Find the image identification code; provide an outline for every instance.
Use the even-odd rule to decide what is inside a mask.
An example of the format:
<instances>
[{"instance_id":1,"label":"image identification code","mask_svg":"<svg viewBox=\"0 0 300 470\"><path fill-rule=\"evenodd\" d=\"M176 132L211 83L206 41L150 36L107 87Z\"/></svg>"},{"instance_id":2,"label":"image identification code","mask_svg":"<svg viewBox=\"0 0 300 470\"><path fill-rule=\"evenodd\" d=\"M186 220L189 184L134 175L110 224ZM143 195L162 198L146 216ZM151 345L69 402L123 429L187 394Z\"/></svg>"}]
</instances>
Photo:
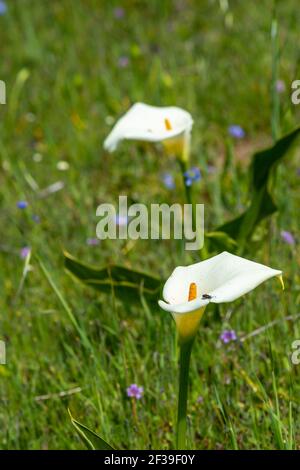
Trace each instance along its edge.
<instances>
[{"instance_id":1,"label":"image identification code","mask_svg":"<svg viewBox=\"0 0 300 470\"><path fill-rule=\"evenodd\" d=\"M183 454L150 454L141 457L139 456L120 456L112 454L104 458L104 464L109 465L126 465L135 468L137 464L141 464L156 465L158 464L163 465L181 464L186 465L192 465L195 455Z\"/></svg>"}]
</instances>

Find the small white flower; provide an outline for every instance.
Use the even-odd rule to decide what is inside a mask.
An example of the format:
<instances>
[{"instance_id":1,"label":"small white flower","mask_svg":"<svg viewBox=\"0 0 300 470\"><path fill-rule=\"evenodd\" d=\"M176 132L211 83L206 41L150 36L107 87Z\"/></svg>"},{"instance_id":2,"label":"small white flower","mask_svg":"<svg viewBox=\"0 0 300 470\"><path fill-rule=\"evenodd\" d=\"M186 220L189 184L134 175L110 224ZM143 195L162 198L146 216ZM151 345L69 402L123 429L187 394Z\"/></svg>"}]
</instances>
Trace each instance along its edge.
<instances>
[{"instance_id":1,"label":"small white flower","mask_svg":"<svg viewBox=\"0 0 300 470\"><path fill-rule=\"evenodd\" d=\"M156 107L141 103L135 103L126 114L119 119L110 133L104 142L104 147L107 151L111 152L115 151L119 143L123 140L132 140L152 142L172 143L179 138L187 143L193 126L193 120L190 113L178 107Z\"/></svg>"}]
</instances>

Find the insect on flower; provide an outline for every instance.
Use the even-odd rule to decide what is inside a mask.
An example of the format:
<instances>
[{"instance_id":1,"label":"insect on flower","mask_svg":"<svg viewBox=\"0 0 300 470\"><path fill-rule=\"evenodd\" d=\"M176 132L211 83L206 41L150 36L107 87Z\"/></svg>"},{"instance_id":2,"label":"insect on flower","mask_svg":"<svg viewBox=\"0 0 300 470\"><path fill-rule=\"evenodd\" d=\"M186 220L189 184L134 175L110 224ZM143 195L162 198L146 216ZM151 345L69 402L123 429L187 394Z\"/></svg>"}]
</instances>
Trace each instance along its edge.
<instances>
[{"instance_id":1,"label":"insect on flower","mask_svg":"<svg viewBox=\"0 0 300 470\"><path fill-rule=\"evenodd\" d=\"M212 296L208 294L203 294L202 297L202 299L212 299Z\"/></svg>"}]
</instances>

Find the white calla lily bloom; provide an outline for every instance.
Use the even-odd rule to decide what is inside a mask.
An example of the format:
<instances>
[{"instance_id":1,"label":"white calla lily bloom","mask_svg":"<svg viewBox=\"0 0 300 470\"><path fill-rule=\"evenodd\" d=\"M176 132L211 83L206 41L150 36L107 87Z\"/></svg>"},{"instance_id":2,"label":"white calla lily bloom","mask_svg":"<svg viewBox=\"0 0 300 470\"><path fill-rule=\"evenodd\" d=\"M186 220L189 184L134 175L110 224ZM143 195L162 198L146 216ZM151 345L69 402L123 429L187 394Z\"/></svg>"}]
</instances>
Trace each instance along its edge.
<instances>
[{"instance_id":1,"label":"white calla lily bloom","mask_svg":"<svg viewBox=\"0 0 300 470\"><path fill-rule=\"evenodd\" d=\"M263 282L275 276L279 277L283 286L282 275L282 271L276 270L266 266L226 252L220 254L211 258L189 266L183 267L177 267L166 282L163 291L163 295L164 301L159 299L159 304L161 308L172 313L176 322L180 337L191 337L195 332L199 323L206 306L211 302L216 303L230 302L235 300L254 289ZM191 298L189 293L192 283L194 286L195 294Z\"/></svg>"},{"instance_id":2,"label":"white calla lily bloom","mask_svg":"<svg viewBox=\"0 0 300 470\"><path fill-rule=\"evenodd\" d=\"M107 151L111 152L115 151L119 143L124 140L131 140L151 142L162 142L170 152L182 151L184 147L188 147L193 123L192 116L186 111L178 107L158 107L152 106L142 103L136 103L119 119L104 142L104 147Z\"/></svg>"}]
</instances>

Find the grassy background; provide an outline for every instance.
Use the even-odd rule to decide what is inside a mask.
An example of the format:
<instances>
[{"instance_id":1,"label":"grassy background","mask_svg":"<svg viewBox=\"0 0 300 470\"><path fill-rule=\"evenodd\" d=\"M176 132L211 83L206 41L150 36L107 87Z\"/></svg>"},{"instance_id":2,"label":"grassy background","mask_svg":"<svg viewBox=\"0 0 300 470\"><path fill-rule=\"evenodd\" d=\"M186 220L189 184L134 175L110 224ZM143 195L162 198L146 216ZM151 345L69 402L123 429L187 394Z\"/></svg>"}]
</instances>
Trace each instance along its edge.
<instances>
[{"instance_id":1,"label":"grassy background","mask_svg":"<svg viewBox=\"0 0 300 470\"><path fill-rule=\"evenodd\" d=\"M253 150L271 142L271 53L270 30L273 2L265 0L255 2L203 0L102 1L98 0L9 0L7 13L0 17L0 78L7 84L7 106L0 106L0 199L1 203L0 276L0 338L7 342L7 364L0 367L0 447L4 449L81 449L82 445L72 429L67 411L69 406L74 416L119 448L172 448L176 405L176 378L177 368L174 326L170 317L156 308L149 311L141 305L129 305L74 283L63 269L62 248L85 261L100 265L112 261L149 271L165 280L177 264L197 261L197 253L182 253L174 241L104 241L97 247L88 246L85 239L95 236L96 208L101 202L117 202L118 194L127 194L130 200L147 203L185 201L175 162L157 149L124 143L115 155L104 154L101 144L115 121L136 100L158 105L177 105L190 110L195 120L192 145L193 163L200 167L204 177L195 187L198 202L205 202L207 229L241 212L246 197L247 163ZM225 448L300 448L299 404L300 368L290 363L291 343L299 337L299 244L291 247L283 243L279 231L290 230L299 241L299 152L289 157L280 169L276 187L276 198L280 211L272 220L270 236L255 255L255 259L283 270L287 288L283 295L274 280L233 304L221 306L220 312L208 309L198 336L192 360L191 387L189 413L189 447L200 449ZM280 51L279 76L286 84L286 91L281 94L281 133L291 130L298 123L299 111L290 103L290 82L299 77L299 31L300 10L295 0L279 2ZM40 268L36 255L42 259L48 271L93 346L87 351ZM246 130L247 138L236 144L232 171L223 175L227 126L236 123ZM144 398L135 404L126 395L126 387L134 382L145 387ZM24 263L18 253L25 244L32 248L31 270L23 280ZM240 340L225 346L217 339L225 328L235 329ZM65 183L61 191L41 199L39 191L58 181ZM164 172L171 172L176 179L176 191L167 191L160 178ZM241 341L248 333L275 320L280 321L259 334ZM69 170L62 172L56 168L60 160L69 162ZM28 201L29 207L22 211L15 206L20 199ZM124 8L124 18L115 18L115 7ZM128 67L119 67L122 56L128 57ZM41 222L31 219L37 215Z\"/></svg>"}]
</instances>

